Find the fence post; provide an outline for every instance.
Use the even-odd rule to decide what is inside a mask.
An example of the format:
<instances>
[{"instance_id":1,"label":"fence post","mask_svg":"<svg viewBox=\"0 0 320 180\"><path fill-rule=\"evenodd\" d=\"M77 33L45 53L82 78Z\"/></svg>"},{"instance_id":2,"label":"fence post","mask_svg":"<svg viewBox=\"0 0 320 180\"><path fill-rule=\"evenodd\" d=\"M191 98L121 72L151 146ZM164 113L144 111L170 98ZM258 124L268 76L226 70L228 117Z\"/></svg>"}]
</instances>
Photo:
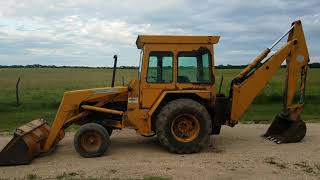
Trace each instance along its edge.
<instances>
[{"instance_id":1,"label":"fence post","mask_svg":"<svg viewBox=\"0 0 320 180\"><path fill-rule=\"evenodd\" d=\"M20 104L19 90L20 79L20 75L19 77L16 84L16 105L19 106Z\"/></svg>"}]
</instances>

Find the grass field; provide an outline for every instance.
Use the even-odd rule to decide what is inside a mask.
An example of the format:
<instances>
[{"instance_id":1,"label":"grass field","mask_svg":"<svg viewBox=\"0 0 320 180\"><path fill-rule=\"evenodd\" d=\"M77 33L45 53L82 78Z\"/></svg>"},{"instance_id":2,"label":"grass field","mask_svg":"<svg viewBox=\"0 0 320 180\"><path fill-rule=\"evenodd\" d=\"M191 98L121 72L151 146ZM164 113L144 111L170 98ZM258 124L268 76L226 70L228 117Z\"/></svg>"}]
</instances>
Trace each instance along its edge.
<instances>
[{"instance_id":1,"label":"grass field","mask_svg":"<svg viewBox=\"0 0 320 180\"><path fill-rule=\"evenodd\" d=\"M42 117L50 121L53 119L64 91L78 89L102 87L110 85L112 74L112 70L99 69L63 68L56 69L52 68L12 68L10 69L4 68L0 70L0 131L11 131L16 127L38 117ZM257 123L270 121L275 114L281 111L282 105L282 96L284 76L285 69L281 69L247 111L242 120L244 122L253 122ZM320 105L320 69L310 69L308 73L306 96L306 107L303 115L303 119L310 122L320 122ZM223 84L222 91L226 93L230 86L230 81L240 70L229 69L227 70L217 70L216 79L218 85L220 79L222 73L225 79ZM117 73L116 85L122 85L122 78L123 76L126 84L131 80L137 78L137 70L132 69L130 70L119 69ZM15 88L16 82L19 76L21 77L20 90L22 104L16 107Z\"/></svg>"}]
</instances>

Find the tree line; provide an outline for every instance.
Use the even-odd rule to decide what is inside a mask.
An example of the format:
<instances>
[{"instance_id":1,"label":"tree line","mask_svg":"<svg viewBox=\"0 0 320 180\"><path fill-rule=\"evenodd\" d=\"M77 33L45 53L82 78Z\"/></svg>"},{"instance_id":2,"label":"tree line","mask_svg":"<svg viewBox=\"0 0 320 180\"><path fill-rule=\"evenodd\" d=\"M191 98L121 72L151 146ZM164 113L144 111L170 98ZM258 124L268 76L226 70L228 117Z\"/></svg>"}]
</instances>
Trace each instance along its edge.
<instances>
[{"instance_id":1,"label":"tree line","mask_svg":"<svg viewBox=\"0 0 320 180\"><path fill-rule=\"evenodd\" d=\"M113 67L109 66L111 67L105 66L107 67L98 67L82 66L64 66L48 65L33 64L31 65L0 65L0 68L79 68L96 69L113 69ZM118 69L138 69L138 67L136 66L119 66Z\"/></svg>"},{"instance_id":2,"label":"tree line","mask_svg":"<svg viewBox=\"0 0 320 180\"><path fill-rule=\"evenodd\" d=\"M31 65L0 65L0 68L78 68L97 69L113 69L113 67L99 67L81 66L65 66L47 65L33 64ZM246 67L248 65L232 65L229 64L225 65L218 65L214 67L217 69L242 69ZM136 66L119 66L118 69L137 69L140 67ZM320 63L309 63L309 67L312 68L320 68ZM281 68L285 68L286 66L287 65L282 65Z\"/></svg>"}]
</instances>

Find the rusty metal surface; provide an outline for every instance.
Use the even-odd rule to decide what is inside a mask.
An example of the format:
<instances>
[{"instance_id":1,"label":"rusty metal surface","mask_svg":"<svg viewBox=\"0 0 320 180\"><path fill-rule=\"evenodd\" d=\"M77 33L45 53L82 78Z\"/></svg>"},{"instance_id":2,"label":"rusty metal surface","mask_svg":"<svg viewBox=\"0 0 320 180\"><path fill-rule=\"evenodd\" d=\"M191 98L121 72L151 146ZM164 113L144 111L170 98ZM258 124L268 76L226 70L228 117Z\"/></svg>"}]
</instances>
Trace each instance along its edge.
<instances>
[{"instance_id":1,"label":"rusty metal surface","mask_svg":"<svg viewBox=\"0 0 320 180\"><path fill-rule=\"evenodd\" d=\"M120 111L112 109L104 108L93 106L85 105L83 105L80 107L86 110L95 111L106 113L114 114L118 115L122 115L125 113L122 111Z\"/></svg>"},{"instance_id":2,"label":"rusty metal surface","mask_svg":"<svg viewBox=\"0 0 320 180\"><path fill-rule=\"evenodd\" d=\"M1 166L10 165L18 165L29 164L33 158L32 154L29 151L28 145L24 142L23 138L16 136L18 137L13 138L5 148L1 151L0 156L0 164Z\"/></svg>"},{"instance_id":3,"label":"rusty metal surface","mask_svg":"<svg viewBox=\"0 0 320 180\"><path fill-rule=\"evenodd\" d=\"M297 121L293 121L288 118L288 116L287 116L282 113L276 116L267 131L263 136L264 137L278 144L283 143L294 143L299 142L303 139L305 135L307 130L305 122L301 120Z\"/></svg>"},{"instance_id":4,"label":"rusty metal surface","mask_svg":"<svg viewBox=\"0 0 320 180\"><path fill-rule=\"evenodd\" d=\"M37 119L26 124L18 128L14 134L13 138L4 148L0 153L0 166L11 165L20 165L29 164L34 158L42 153L42 148L46 139L47 139L50 129L48 125L45 121L41 119Z\"/></svg>"},{"instance_id":5,"label":"rusty metal surface","mask_svg":"<svg viewBox=\"0 0 320 180\"><path fill-rule=\"evenodd\" d=\"M102 123L106 126L113 127L118 129L122 129L123 127L122 122L121 121L113 120L104 120L104 123Z\"/></svg>"}]
</instances>

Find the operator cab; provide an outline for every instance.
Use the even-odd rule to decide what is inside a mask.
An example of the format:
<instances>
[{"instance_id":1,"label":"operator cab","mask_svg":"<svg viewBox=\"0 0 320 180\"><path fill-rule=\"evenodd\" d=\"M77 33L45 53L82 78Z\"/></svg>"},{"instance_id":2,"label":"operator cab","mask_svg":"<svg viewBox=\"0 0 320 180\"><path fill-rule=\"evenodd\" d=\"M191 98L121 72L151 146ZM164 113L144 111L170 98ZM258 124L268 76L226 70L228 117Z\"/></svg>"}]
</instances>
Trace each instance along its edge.
<instances>
[{"instance_id":1,"label":"operator cab","mask_svg":"<svg viewBox=\"0 0 320 180\"><path fill-rule=\"evenodd\" d=\"M139 35L136 42L137 48L142 50L142 57L141 57L139 82L141 90L140 93L139 98L143 108L150 108L155 101L160 95L164 91L191 90L209 90L214 93L214 67L213 44L218 43L220 36L183 36Z\"/></svg>"}]
</instances>

